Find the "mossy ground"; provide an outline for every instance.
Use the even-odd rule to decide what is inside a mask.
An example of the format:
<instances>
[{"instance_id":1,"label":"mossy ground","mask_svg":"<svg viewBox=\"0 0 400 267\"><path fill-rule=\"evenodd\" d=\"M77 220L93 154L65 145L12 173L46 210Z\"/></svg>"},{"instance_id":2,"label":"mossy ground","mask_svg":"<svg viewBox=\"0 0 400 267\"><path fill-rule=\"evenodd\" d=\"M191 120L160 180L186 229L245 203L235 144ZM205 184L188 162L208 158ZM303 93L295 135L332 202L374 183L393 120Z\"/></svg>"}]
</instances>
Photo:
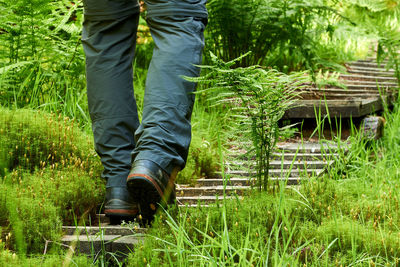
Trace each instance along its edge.
<instances>
[{"instance_id":1,"label":"mossy ground","mask_svg":"<svg viewBox=\"0 0 400 267\"><path fill-rule=\"evenodd\" d=\"M46 241L58 241L62 235L61 228L62 224L71 225L77 224L80 220L86 221L90 214L94 219L97 206L102 203L104 194L104 183L100 178L101 166L93 148L93 144L90 137L83 134L74 121L54 115L30 110L12 110L0 108L0 149L1 153L0 162L2 179L0 185L0 219L4 248L18 251L22 253L34 253L43 251Z\"/></svg>"}]
</instances>

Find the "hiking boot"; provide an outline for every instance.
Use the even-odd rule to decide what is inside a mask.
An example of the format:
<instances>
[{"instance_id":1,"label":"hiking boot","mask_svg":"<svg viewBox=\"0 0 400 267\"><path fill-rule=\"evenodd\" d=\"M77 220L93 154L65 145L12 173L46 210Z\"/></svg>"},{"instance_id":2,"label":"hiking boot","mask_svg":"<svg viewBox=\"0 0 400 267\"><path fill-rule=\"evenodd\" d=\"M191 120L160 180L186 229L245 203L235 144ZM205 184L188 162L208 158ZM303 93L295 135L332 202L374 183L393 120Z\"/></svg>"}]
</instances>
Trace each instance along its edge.
<instances>
[{"instance_id":1,"label":"hiking boot","mask_svg":"<svg viewBox=\"0 0 400 267\"><path fill-rule=\"evenodd\" d=\"M139 213L144 223L146 224L152 221L159 206L166 207L167 204L172 204L175 200L175 188L174 181L179 168L175 168L172 174L170 175L163 170L156 164L149 160L138 160L133 165L127 180L127 187L133 198L139 205Z\"/></svg>"},{"instance_id":2,"label":"hiking boot","mask_svg":"<svg viewBox=\"0 0 400 267\"><path fill-rule=\"evenodd\" d=\"M122 220L129 221L133 221L136 217L138 213L138 206L127 189L124 187L111 187L106 189L106 198L105 209L104 211L106 216L110 218L110 224L120 224Z\"/></svg>"}]
</instances>

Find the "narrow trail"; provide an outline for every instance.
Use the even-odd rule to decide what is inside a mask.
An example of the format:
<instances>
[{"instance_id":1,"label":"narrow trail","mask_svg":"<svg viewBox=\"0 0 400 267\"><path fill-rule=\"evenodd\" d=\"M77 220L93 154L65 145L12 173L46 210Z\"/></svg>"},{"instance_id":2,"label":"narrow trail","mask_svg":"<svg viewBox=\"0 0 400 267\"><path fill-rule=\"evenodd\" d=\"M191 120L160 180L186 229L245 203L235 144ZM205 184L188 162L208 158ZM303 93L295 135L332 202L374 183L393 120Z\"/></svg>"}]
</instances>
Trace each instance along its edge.
<instances>
[{"instance_id":1,"label":"narrow trail","mask_svg":"<svg viewBox=\"0 0 400 267\"><path fill-rule=\"evenodd\" d=\"M390 105L397 97L398 84L392 69L386 70L384 66L377 64L374 57L345 64L348 74L340 74L338 79L340 83L344 84L345 88L329 85L322 89L310 87L299 92L301 97L293 108L286 112L284 119L316 119L316 110L320 110L320 117L327 115L332 118L362 118L372 113L382 111L385 102ZM177 184L177 202L180 207L196 208L200 205L206 207L225 194L227 198L237 197L241 198L256 184L254 162L246 157L246 147L250 147L249 143L236 143L231 145L225 159L225 169L223 174L219 174L212 178L202 178L193 186ZM278 144L271 158L270 169L270 181L274 182L285 181L288 186L296 185L312 176L318 176L324 173L338 155L338 150L335 143L325 140L314 139L307 141L297 139ZM104 214L98 214L100 226L86 227L64 226L65 235L62 240L64 244L75 250L88 254L95 254L102 250L112 252L129 253L142 237L147 229L123 226L111 226ZM344 131L349 129L340 129Z\"/></svg>"}]
</instances>

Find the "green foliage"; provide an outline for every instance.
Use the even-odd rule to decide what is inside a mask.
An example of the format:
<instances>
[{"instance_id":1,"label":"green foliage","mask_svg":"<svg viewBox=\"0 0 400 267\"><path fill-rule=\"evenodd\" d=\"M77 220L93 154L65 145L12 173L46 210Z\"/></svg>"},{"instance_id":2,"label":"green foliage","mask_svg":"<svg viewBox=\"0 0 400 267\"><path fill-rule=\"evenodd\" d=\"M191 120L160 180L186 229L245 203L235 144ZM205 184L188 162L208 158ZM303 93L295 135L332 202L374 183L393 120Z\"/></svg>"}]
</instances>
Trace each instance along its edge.
<instances>
[{"instance_id":1,"label":"green foliage","mask_svg":"<svg viewBox=\"0 0 400 267\"><path fill-rule=\"evenodd\" d=\"M16 254L9 250L0 250L0 266L18 267L25 266L39 266L48 267L63 266L67 260L66 255L45 255L26 257L21 256ZM75 256L70 259L70 266L93 266L90 259L85 256Z\"/></svg>"},{"instance_id":2,"label":"green foliage","mask_svg":"<svg viewBox=\"0 0 400 267\"><path fill-rule=\"evenodd\" d=\"M286 110L293 104L293 100L296 94L294 90L302 87L309 79L305 73L294 73L290 75L286 75L275 70L271 69L266 70L260 67L254 66L243 68L231 68L235 63L245 57L248 54L229 62L224 62L212 54L211 55L213 66L202 66L202 68L207 69L208 73L202 77L191 79L193 81L211 84L211 88L206 90L219 92L216 98L219 104L224 104L229 103L235 111L235 117L237 121L238 132L249 134L241 138L251 137L253 145L252 149L256 156L258 185L260 189L265 188L266 190L269 176L269 162L271 152L280 136L280 130L278 122L283 116Z\"/></svg>"},{"instance_id":3,"label":"green foliage","mask_svg":"<svg viewBox=\"0 0 400 267\"><path fill-rule=\"evenodd\" d=\"M385 114L387 122L383 140L371 142L367 147L358 134L348 139L352 144L346 163L349 167L345 175L332 169L322 177L314 178L304 182L298 187L285 188L282 183L279 192L250 192L251 196L240 199L227 200L221 196L220 202L209 208L183 209L178 212L172 210L165 215L160 215L143 244L135 253L130 255L130 266L158 265L167 266L175 263L194 266L214 265L263 266L304 266L379 266L398 266L400 258L400 248L399 237L400 215L398 211L400 203L400 186L398 171L400 164L400 110L397 104L393 112Z\"/></svg>"},{"instance_id":4,"label":"green foliage","mask_svg":"<svg viewBox=\"0 0 400 267\"><path fill-rule=\"evenodd\" d=\"M314 71L318 68L326 66L331 67L338 67L334 63L326 58L327 51L334 50L334 46L326 46L321 40L325 38L331 38L335 30L334 22L339 16L327 0L309 0L305 1L295 0L276 0L272 1L260 0L245 1L241 0L212 0L208 2L209 16L209 23L206 37L207 49L211 51L224 61L230 61L249 51L254 52L247 57L242 58L237 64L241 66L260 65L258 64L273 66L282 71L287 72L292 70L309 69ZM329 53L335 57L334 53Z\"/></svg>"},{"instance_id":5,"label":"green foliage","mask_svg":"<svg viewBox=\"0 0 400 267\"><path fill-rule=\"evenodd\" d=\"M39 108L55 112L62 112L63 115L73 117L83 123L88 123L87 110L87 103L85 91L84 60L80 40L82 17L82 8L80 2L44 0L20 0L18 1L0 1L0 12L3 14L0 19L0 104L4 106Z\"/></svg>"}]
</instances>

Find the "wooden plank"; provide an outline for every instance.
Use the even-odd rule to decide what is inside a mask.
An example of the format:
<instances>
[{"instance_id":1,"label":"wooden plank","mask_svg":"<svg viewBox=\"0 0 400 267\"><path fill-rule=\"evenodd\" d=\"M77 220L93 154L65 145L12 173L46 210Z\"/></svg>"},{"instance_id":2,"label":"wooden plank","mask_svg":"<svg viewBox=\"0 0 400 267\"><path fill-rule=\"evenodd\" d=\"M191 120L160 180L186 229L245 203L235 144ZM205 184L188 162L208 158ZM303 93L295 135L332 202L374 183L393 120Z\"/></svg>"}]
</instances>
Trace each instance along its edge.
<instances>
[{"instance_id":1,"label":"wooden plank","mask_svg":"<svg viewBox=\"0 0 400 267\"><path fill-rule=\"evenodd\" d=\"M369 73L387 74L389 75L389 74L391 75L395 73L395 71L394 69L390 69L374 67L368 67L351 65L349 71L353 71L351 70L357 71Z\"/></svg>"},{"instance_id":2,"label":"wooden plank","mask_svg":"<svg viewBox=\"0 0 400 267\"><path fill-rule=\"evenodd\" d=\"M296 102L296 104L285 113L284 118L315 118L315 113L319 114L319 109L321 112L321 116L326 116L328 108L330 118L331 117L342 117L340 118L360 117L371 113L380 110L382 106L380 97L373 97L375 98L363 99L333 100L300 100Z\"/></svg>"},{"instance_id":3,"label":"wooden plank","mask_svg":"<svg viewBox=\"0 0 400 267\"><path fill-rule=\"evenodd\" d=\"M392 82L385 82L379 81L381 82L373 81L355 80L343 80L343 82L346 86L349 85L355 85L359 84L366 85L375 85L391 87L397 87L398 85L398 83Z\"/></svg>"},{"instance_id":4,"label":"wooden plank","mask_svg":"<svg viewBox=\"0 0 400 267\"><path fill-rule=\"evenodd\" d=\"M318 94L310 94L312 93L306 94L302 94L302 97L306 100L312 99L315 100L320 100L324 101L324 99L329 100L351 100L355 98L361 99L363 98L367 98L380 97L379 93L373 93L361 94L363 93L354 94L350 95L345 93L333 93L325 94L322 92Z\"/></svg>"},{"instance_id":5,"label":"wooden plank","mask_svg":"<svg viewBox=\"0 0 400 267\"><path fill-rule=\"evenodd\" d=\"M372 67L386 69L385 64L383 63L379 64L375 62L356 61L354 62L349 63L350 66L355 66L368 67Z\"/></svg>"},{"instance_id":6,"label":"wooden plank","mask_svg":"<svg viewBox=\"0 0 400 267\"><path fill-rule=\"evenodd\" d=\"M374 89L378 90L378 88L382 90L383 89L387 89L389 88L394 89L399 87L397 86L389 86L383 85L378 87L377 85L366 85L360 84L362 85L347 85L347 89Z\"/></svg>"},{"instance_id":7,"label":"wooden plank","mask_svg":"<svg viewBox=\"0 0 400 267\"><path fill-rule=\"evenodd\" d=\"M303 89L299 92L318 92L337 93L344 93L344 92L349 94L366 93L370 93L374 94L375 93L380 93L375 89L363 89L365 88L357 89L351 89L335 87L327 88L320 88L322 89L316 88L311 87L309 88L301 88Z\"/></svg>"},{"instance_id":8,"label":"wooden plank","mask_svg":"<svg viewBox=\"0 0 400 267\"><path fill-rule=\"evenodd\" d=\"M347 79L362 80L380 81L396 81L398 80L394 77L387 77L375 76L361 75L351 74L353 75L341 74L340 77L341 78Z\"/></svg>"}]
</instances>

